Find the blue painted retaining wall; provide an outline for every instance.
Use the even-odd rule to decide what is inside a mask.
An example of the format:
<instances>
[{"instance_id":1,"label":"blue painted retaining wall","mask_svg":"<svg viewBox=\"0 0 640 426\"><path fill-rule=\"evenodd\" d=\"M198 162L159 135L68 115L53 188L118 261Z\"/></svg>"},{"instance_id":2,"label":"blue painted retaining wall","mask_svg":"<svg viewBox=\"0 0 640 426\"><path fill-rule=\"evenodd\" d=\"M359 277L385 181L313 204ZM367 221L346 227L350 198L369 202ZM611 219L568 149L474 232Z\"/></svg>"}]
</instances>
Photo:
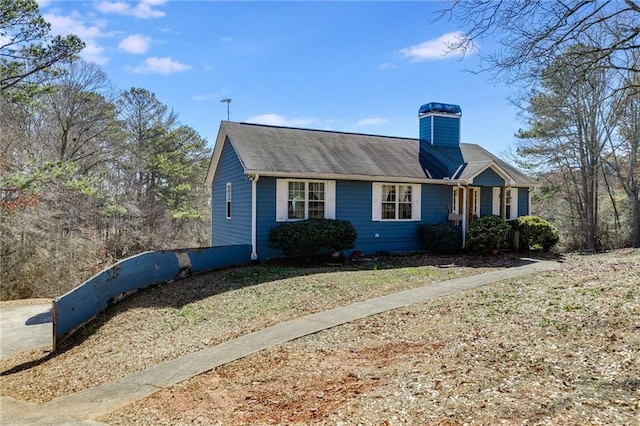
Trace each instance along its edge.
<instances>
[{"instance_id":1,"label":"blue painted retaining wall","mask_svg":"<svg viewBox=\"0 0 640 426\"><path fill-rule=\"evenodd\" d=\"M154 252L145 252L123 260L104 270L69 292L53 300L53 349L55 350L58 344L80 327L88 322L114 302L128 294L147 287L168 282L189 274L204 272L233 265L250 263L251 245L235 245L231 246L173 250Z\"/></svg>"}]
</instances>

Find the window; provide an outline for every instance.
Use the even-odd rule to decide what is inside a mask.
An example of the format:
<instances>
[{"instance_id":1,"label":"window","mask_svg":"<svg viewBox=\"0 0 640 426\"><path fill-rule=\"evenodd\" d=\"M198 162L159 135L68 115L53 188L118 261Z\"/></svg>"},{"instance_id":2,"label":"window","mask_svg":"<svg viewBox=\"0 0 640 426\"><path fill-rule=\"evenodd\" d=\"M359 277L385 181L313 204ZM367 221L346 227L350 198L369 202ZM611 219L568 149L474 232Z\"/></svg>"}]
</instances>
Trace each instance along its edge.
<instances>
[{"instance_id":1,"label":"window","mask_svg":"<svg viewBox=\"0 0 640 426\"><path fill-rule=\"evenodd\" d=\"M505 188L505 220L515 220L518 216L518 188Z\"/></svg>"},{"instance_id":2,"label":"window","mask_svg":"<svg viewBox=\"0 0 640 426\"><path fill-rule=\"evenodd\" d=\"M276 221L280 222L287 221L303 220L313 218L335 218L335 181L312 181L296 180L278 179L276 191L277 204Z\"/></svg>"},{"instance_id":3,"label":"window","mask_svg":"<svg viewBox=\"0 0 640 426\"><path fill-rule=\"evenodd\" d=\"M232 184L227 182L226 187L226 217L227 219L231 219L232 196Z\"/></svg>"},{"instance_id":4,"label":"window","mask_svg":"<svg viewBox=\"0 0 640 426\"><path fill-rule=\"evenodd\" d=\"M288 181L288 212L287 219L291 220L295 220L313 218L324 218L325 204L324 195L324 182Z\"/></svg>"},{"instance_id":5,"label":"window","mask_svg":"<svg viewBox=\"0 0 640 426\"><path fill-rule=\"evenodd\" d=\"M480 217L480 188L476 187L472 188L471 187L469 191L470 201L470 214L475 215L477 219L478 218Z\"/></svg>"},{"instance_id":6,"label":"window","mask_svg":"<svg viewBox=\"0 0 640 426\"><path fill-rule=\"evenodd\" d=\"M453 189L452 209L452 213L457 214L462 214L461 210L460 209L460 192L459 188L455 187Z\"/></svg>"},{"instance_id":7,"label":"window","mask_svg":"<svg viewBox=\"0 0 640 426\"><path fill-rule=\"evenodd\" d=\"M420 195L420 185L407 184L373 183L372 216L372 220L376 221L381 220L406 220L419 221L421 212Z\"/></svg>"},{"instance_id":8,"label":"window","mask_svg":"<svg viewBox=\"0 0 640 426\"><path fill-rule=\"evenodd\" d=\"M501 216L501 207L500 203L501 197L501 188L499 187L493 187L492 190L492 214L496 216Z\"/></svg>"}]
</instances>

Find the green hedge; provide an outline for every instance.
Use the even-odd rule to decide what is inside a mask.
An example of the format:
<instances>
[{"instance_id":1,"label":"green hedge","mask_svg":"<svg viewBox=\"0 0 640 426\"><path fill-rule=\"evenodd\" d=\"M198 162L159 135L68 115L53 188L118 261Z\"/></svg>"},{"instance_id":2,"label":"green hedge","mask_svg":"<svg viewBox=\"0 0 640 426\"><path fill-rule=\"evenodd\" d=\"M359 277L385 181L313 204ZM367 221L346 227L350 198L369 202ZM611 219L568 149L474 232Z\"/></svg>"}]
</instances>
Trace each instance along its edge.
<instances>
[{"instance_id":1,"label":"green hedge","mask_svg":"<svg viewBox=\"0 0 640 426\"><path fill-rule=\"evenodd\" d=\"M470 250L485 253L490 253L501 248L500 246L504 240L506 235L511 229L510 225L504 220L497 216L484 216L479 219L470 225L468 234L467 247Z\"/></svg>"},{"instance_id":2,"label":"green hedge","mask_svg":"<svg viewBox=\"0 0 640 426\"><path fill-rule=\"evenodd\" d=\"M559 240L558 230L552 224L540 217L536 216L521 216L516 221L516 228L519 232L519 236L520 248L526 250L540 250L544 252L549 252L558 244Z\"/></svg>"},{"instance_id":3,"label":"green hedge","mask_svg":"<svg viewBox=\"0 0 640 426\"><path fill-rule=\"evenodd\" d=\"M461 251L462 241L462 231L460 226L454 224L442 223L440 224L422 224L417 227L418 234L424 248L430 252L444 254L453 254Z\"/></svg>"},{"instance_id":4,"label":"green hedge","mask_svg":"<svg viewBox=\"0 0 640 426\"><path fill-rule=\"evenodd\" d=\"M290 256L315 256L322 250L326 250L341 251L353 248L357 237L357 233L351 222L345 220L327 219L310 219L307 220L289 223L285 223L272 228L270 234L271 247L282 250L285 255Z\"/></svg>"}]
</instances>

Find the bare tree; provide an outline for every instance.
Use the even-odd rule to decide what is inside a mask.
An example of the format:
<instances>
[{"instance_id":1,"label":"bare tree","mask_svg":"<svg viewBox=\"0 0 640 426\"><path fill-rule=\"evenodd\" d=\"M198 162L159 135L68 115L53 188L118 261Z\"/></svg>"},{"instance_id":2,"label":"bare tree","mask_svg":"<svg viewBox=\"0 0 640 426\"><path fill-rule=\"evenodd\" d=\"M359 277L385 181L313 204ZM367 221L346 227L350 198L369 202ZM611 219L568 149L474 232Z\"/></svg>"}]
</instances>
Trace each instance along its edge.
<instances>
[{"instance_id":1,"label":"bare tree","mask_svg":"<svg viewBox=\"0 0 640 426\"><path fill-rule=\"evenodd\" d=\"M612 121L612 111L607 101L610 97L607 75L611 72L601 68L590 68L591 60L587 55L582 63L575 63L575 51L585 49L583 46L574 46L567 55L559 56L547 69L541 82L541 90L534 90L529 102L529 129L519 133L521 139L517 151L529 166L534 165L562 176L564 187L563 195L575 212L581 224L585 249L592 250L599 248L598 194L603 152L606 144L606 132Z\"/></svg>"},{"instance_id":2,"label":"bare tree","mask_svg":"<svg viewBox=\"0 0 640 426\"><path fill-rule=\"evenodd\" d=\"M71 63L55 66L62 72L53 92L42 97L49 113L46 122L50 129L48 141L51 146L48 161L72 161L78 164L80 173L84 174L109 158L118 155L114 145L120 137L115 102L116 94L105 74L96 64L78 60Z\"/></svg>"},{"instance_id":3,"label":"bare tree","mask_svg":"<svg viewBox=\"0 0 640 426\"><path fill-rule=\"evenodd\" d=\"M569 2L536 0L455 0L449 8L441 11L439 16L453 18L462 25L465 34L449 48L465 52L473 51L485 38L496 37L502 48L495 52L484 52L482 69L492 72L496 78L510 82L527 83L535 82L558 55L566 55L570 47L577 44L588 46L585 50L569 52L568 63L575 62L583 64L588 60L588 66L623 71L640 72L639 62L629 61L628 53L640 50L640 4L635 0L607 0L603 1L583 0ZM637 86L637 81L627 82Z\"/></svg>"},{"instance_id":4,"label":"bare tree","mask_svg":"<svg viewBox=\"0 0 640 426\"><path fill-rule=\"evenodd\" d=\"M632 226L631 241L632 247L640 247L640 92L635 90L633 84L629 84L627 89L619 94L615 106L617 125L607 128L608 149L604 156L604 162L612 172L625 193L629 201L631 228ZM640 80L640 76L630 73L628 77Z\"/></svg>"}]
</instances>

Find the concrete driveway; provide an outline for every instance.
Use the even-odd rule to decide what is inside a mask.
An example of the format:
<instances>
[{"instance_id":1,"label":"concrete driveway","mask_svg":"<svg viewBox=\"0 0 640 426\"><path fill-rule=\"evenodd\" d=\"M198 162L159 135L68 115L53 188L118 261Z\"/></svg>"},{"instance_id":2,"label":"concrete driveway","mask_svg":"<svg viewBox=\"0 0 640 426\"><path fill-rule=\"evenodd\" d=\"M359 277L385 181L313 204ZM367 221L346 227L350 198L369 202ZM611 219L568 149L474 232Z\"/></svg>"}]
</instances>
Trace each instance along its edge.
<instances>
[{"instance_id":1,"label":"concrete driveway","mask_svg":"<svg viewBox=\"0 0 640 426\"><path fill-rule=\"evenodd\" d=\"M34 305L19 307L0 308L0 359L7 358L21 352L33 349L44 347L52 348L52 325L51 304L46 304L42 305Z\"/></svg>"}]
</instances>

